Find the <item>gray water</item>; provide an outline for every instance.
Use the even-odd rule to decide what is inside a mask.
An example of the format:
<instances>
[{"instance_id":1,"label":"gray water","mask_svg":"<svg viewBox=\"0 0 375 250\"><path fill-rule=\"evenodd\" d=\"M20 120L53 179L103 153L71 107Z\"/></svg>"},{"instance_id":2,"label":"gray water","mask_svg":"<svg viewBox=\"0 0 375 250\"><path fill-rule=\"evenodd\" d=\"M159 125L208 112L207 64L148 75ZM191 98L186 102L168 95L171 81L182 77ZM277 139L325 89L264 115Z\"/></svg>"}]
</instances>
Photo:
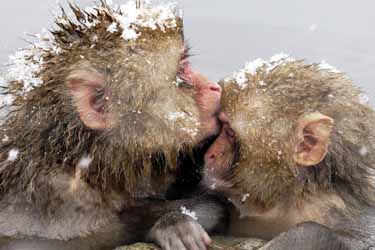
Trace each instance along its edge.
<instances>
[{"instance_id":1,"label":"gray water","mask_svg":"<svg viewBox=\"0 0 375 250\"><path fill-rule=\"evenodd\" d=\"M260 57L267 59L274 54L283 51L296 58L307 59L312 62L318 62L324 60L346 73L369 94L372 103L374 104L375 86L371 84L375 78L375 11L375 0L351 0L258 0L180 0L180 4L183 8L185 13L185 30L187 38L195 55L192 59L193 65L215 81L230 74L244 65L246 61L252 60ZM56 0L1 0L0 7L1 12L0 19L0 63L6 63L8 55L18 48L25 47L24 34L38 33L43 27L48 28L52 23L54 12L58 12ZM77 0L80 4L85 5L93 1L87 0Z\"/></svg>"}]
</instances>

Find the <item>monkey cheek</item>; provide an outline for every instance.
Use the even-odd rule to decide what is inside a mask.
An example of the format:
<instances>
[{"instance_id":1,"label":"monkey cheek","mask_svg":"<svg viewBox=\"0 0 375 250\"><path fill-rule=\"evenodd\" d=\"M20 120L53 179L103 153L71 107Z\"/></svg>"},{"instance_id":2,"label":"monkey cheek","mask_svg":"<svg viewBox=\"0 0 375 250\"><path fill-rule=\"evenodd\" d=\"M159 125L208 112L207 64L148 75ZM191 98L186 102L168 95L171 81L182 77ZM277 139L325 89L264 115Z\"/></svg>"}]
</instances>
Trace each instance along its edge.
<instances>
[{"instance_id":1,"label":"monkey cheek","mask_svg":"<svg viewBox=\"0 0 375 250\"><path fill-rule=\"evenodd\" d=\"M203 139L219 134L220 125L216 117L206 117L202 118L201 116L200 123L200 137Z\"/></svg>"},{"instance_id":2,"label":"monkey cheek","mask_svg":"<svg viewBox=\"0 0 375 250\"><path fill-rule=\"evenodd\" d=\"M220 110L221 92L222 91L213 91L208 88L198 90L196 97L196 101L199 108L202 114L202 115L209 116L215 116L218 112Z\"/></svg>"},{"instance_id":3,"label":"monkey cheek","mask_svg":"<svg viewBox=\"0 0 375 250\"><path fill-rule=\"evenodd\" d=\"M226 172L229 167L230 163L227 159L231 159L234 152L234 133L232 129L226 124L224 124L218 137L215 141L210 147L206 153L204 158L207 169L217 172Z\"/></svg>"}]
</instances>

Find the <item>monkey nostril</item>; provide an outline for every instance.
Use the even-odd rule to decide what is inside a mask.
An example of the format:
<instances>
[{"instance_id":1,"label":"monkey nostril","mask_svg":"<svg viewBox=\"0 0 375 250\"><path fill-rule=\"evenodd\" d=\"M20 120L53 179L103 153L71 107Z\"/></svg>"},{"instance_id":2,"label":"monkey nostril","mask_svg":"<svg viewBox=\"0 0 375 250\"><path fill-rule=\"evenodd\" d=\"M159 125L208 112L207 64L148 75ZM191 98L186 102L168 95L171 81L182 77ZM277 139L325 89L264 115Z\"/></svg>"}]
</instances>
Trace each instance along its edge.
<instances>
[{"instance_id":1,"label":"monkey nostril","mask_svg":"<svg viewBox=\"0 0 375 250\"><path fill-rule=\"evenodd\" d=\"M219 85L215 84L210 84L209 87L210 90L221 93L221 87Z\"/></svg>"},{"instance_id":2,"label":"monkey nostril","mask_svg":"<svg viewBox=\"0 0 375 250\"><path fill-rule=\"evenodd\" d=\"M216 156L213 154L209 156L209 159L214 159Z\"/></svg>"}]
</instances>

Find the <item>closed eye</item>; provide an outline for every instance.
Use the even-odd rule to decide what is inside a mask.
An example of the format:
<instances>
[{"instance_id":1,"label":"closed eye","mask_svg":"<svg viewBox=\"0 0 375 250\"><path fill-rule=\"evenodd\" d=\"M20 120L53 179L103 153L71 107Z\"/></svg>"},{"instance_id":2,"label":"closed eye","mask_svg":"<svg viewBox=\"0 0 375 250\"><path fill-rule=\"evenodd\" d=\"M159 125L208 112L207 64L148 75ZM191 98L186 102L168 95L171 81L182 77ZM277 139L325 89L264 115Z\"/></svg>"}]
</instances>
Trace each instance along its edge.
<instances>
[{"instance_id":1,"label":"closed eye","mask_svg":"<svg viewBox=\"0 0 375 250\"><path fill-rule=\"evenodd\" d=\"M193 84L191 81L190 70L191 72L189 59L191 55L190 53L191 49L191 47L186 44L185 43L184 49L181 54L177 72L176 80L177 84L178 87L191 89L194 88Z\"/></svg>"}]
</instances>

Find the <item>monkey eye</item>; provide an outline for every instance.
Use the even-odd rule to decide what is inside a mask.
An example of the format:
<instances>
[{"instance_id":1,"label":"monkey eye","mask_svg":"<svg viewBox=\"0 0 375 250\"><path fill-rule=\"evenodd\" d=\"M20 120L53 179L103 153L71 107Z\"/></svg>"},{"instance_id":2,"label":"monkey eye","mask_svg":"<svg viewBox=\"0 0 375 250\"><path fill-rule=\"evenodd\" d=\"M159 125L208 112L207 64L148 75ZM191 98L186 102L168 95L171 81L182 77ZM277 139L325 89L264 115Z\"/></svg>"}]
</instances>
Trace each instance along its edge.
<instances>
[{"instance_id":1,"label":"monkey eye","mask_svg":"<svg viewBox=\"0 0 375 250\"><path fill-rule=\"evenodd\" d=\"M228 137L234 138L235 136L235 131L231 128L229 126L225 128L225 132Z\"/></svg>"},{"instance_id":2,"label":"monkey eye","mask_svg":"<svg viewBox=\"0 0 375 250\"><path fill-rule=\"evenodd\" d=\"M189 68L190 64L189 59L189 55L183 54L182 55L179 62L178 68L178 72L177 72L180 77L183 77L187 75Z\"/></svg>"},{"instance_id":3,"label":"monkey eye","mask_svg":"<svg viewBox=\"0 0 375 250\"><path fill-rule=\"evenodd\" d=\"M184 76L180 77L179 75L177 75L176 80L177 86L181 88L193 89L194 88L193 84L192 84L187 80L182 77Z\"/></svg>"},{"instance_id":4,"label":"monkey eye","mask_svg":"<svg viewBox=\"0 0 375 250\"><path fill-rule=\"evenodd\" d=\"M185 87L189 85L193 86L193 85L189 80L190 68L190 64L189 59L191 55L189 52L190 51L190 47L186 44L185 43L184 49L181 54L177 72L177 80L178 86Z\"/></svg>"}]
</instances>

